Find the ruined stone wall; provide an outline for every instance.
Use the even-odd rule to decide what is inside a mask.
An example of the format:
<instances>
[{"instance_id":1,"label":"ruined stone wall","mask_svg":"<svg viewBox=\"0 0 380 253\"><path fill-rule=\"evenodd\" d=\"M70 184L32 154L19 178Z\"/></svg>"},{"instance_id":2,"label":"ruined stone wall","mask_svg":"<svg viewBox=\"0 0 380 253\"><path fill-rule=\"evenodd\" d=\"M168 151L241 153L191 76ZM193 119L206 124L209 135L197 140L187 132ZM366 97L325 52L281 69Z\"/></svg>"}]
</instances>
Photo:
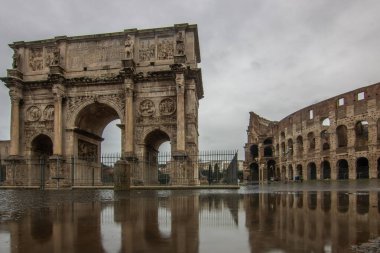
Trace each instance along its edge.
<instances>
[{"instance_id":1,"label":"ruined stone wall","mask_svg":"<svg viewBox=\"0 0 380 253\"><path fill-rule=\"evenodd\" d=\"M250 123L247 131L248 140L245 146L246 153L245 164L245 179L249 179L255 164L259 166L260 181L280 179L285 180L302 179L306 180L317 179L336 179L379 178L379 162L380 152L378 143L380 139L380 82L373 85L357 89L309 106L294 113L277 122L263 122L259 116L251 111L250 116ZM257 157L252 153L252 145L257 145L259 150ZM268 167L268 160L275 164L272 170ZM273 151L270 156L269 148Z\"/></svg>"}]
</instances>

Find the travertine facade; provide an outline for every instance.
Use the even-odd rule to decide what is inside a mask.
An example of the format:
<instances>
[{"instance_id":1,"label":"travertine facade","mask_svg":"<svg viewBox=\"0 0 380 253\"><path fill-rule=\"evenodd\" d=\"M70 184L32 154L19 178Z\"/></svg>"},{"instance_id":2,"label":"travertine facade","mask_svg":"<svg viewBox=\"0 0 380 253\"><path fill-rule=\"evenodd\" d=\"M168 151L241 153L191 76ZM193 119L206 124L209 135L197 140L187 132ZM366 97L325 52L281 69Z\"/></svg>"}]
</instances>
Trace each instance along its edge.
<instances>
[{"instance_id":1,"label":"travertine facade","mask_svg":"<svg viewBox=\"0 0 380 253\"><path fill-rule=\"evenodd\" d=\"M250 111L250 120L247 132L248 138L245 148L245 168L244 179L250 181L286 180L341 179L380 178L380 83L379 83L342 94L302 109L290 115L278 122L267 120Z\"/></svg>"},{"instance_id":2,"label":"travertine facade","mask_svg":"<svg viewBox=\"0 0 380 253\"><path fill-rule=\"evenodd\" d=\"M63 164L71 157L93 157L99 161L103 129L113 120L120 119L121 123L122 146L121 151L125 160L132 162L143 157L155 157L159 146L162 142L170 141L173 159L179 159L185 163L187 177L181 182L171 182L175 184L198 184L198 171L188 160L187 154L198 152L198 100L203 97L201 70L196 66L200 61L197 25L179 24L172 27L142 30L132 29L114 33L72 37L61 36L46 40L27 42L15 42L9 46L14 49L13 68L8 70L8 76L1 79L10 90L11 105L11 141L8 160L13 164L26 164L27 160L44 156L49 157L50 170L46 175L47 185L55 183L54 178L60 177L64 185L70 186L71 170ZM21 179L31 177L30 172L19 170L20 180L7 183L22 185L31 183ZM142 178L147 183L153 183L154 178ZM155 174L139 171L140 175ZM9 169L9 179L13 172Z\"/></svg>"}]
</instances>

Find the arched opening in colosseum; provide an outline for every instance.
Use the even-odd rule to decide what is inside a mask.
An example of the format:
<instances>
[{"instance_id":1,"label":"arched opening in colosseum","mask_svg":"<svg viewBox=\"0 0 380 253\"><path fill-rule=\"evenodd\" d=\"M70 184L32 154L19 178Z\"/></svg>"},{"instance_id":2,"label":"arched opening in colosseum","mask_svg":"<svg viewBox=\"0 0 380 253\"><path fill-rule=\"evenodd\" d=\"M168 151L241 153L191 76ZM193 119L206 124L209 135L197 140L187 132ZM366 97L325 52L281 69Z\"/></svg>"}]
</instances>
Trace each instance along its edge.
<instances>
[{"instance_id":1,"label":"arched opening in colosseum","mask_svg":"<svg viewBox=\"0 0 380 253\"><path fill-rule=\"evenodd\" d=\"M259 153L258 145L251 145L250 148L250 153L253 159L258 157Z\"/></svg>"},{"instance_id":2,"label":"arched opening in colosseum","mask_svg":"<svg viewBox=\"0 0 380 253\"><path fill-rule=\"evenodd\" d=\"M308 169L308 180L316 180L317 178L316 164L314 162L310 162L312 163L309 163L307 167Z\"/></svg>"},{"instance_id":3,"label":"arched opening in colosseum","mask_svg":"<svg viewBox=\"0 0 380 253\"><path fill-rule=\"evenodd\" d=\"M285 132L282 131L280 134L281 141L284 141L285 139Z\"/></svg>"},{"instance_id":4,"label":"arched opening in colosseum","mask_svg":"<svg viewBox=\"0 0 380 253\"><path fill-rule=\"evenodd\" d=\"M337 148L347 147L348 140L347 137L347 127L345 125L341 125L336 128L337 142Z\"/></svg>"},{"instance_id":5,"label":"arched opening in colosseum","mask_svg":"<svg viewBox=\"0 0 380 253\"><path fill-rule=\"evenodd\" d=\"M286 167L283 165L281 169L281 180L285 180L286 178Z\"/></svg>"},{"instance_id":6,"label":"arched opening in colosseum","mask_svg":"<svg viewBox=\"0 0 380 253\"><path fill-rule=\"evenodd\" d=\"M272 145L273 143L272 138L268 138L264 140L263 145Z\"/></svg>"},{"instance_id":7,"label":"arched opening in colosseum","mask_svg":"<svg viewBox=\"0 0 380 253\"><path fill-rule=\"evenodd\" d=\"M364 157L361 157L357 159L356 164L356 178L359 179L368 179L369 177L369 164L368 159Z\"/></svg>"},{"instance_id":8,"label":"arched opening in colosseum","mask_svg":"<svg viewBox=\"0 0 380 253\"><path fill-rule=\"evenodd\" d=\"M53 155L53 143L50 137L46 135L42 134L41 134L36 137L33 140L31 144L31 157L34 159L39 159L41 158L46 159L50 156Z\"/></svg>"},{"instance_id":9,"label":"arched opening in colosseum","mask_svg":"<svg viewBox=\"0 0 380 253\"><path fill-rule=\"evenodd\" d=\"M279 144L277 144L276 147L275 153L276 151L276 156L280 156Z\"/></svg>"},{"instance_id":10,"label":"arched opening in colosseum","mask_svg":"<svg viewBox=\"0 0 380 253\"><path fill-rule=\"evenodd\" d=\"M342 213L346 213L348 211L349 207L349 195L344 192L339 192L337 193L338 203L338 212Z\"/></svg>"},{"instance_id":11,"label":"arched opening in colosseum","mask_svg":"<svg viewBox=\"0 0 380 253\"><path fill-rule=\"evenodd\" d=\"M321 179L331 179L331 170L330 163L327 161L323 161L321 164L321 170L322 172Z\"/></svg>"},{"instance_id":12,"label":"arched opening in colosseum","mask_svg":"<svg viewBox=\"0 0 380 253\"><path fill-rule=\"evenodd\" d=\"M281 178L280 168L278 167L276 167L276 171L275 178L276 180L280 180Z\"/></svg>"},{"instance_id":13,"label":"arched opening in colosseum","mask_svg":"<svg viewBox=\"0 0 380 253\"><path fill-rule=\"evenodd\" d=\"M259 165L256 163L251 163L250 166L250 180L253 181L259 181Z\"/></svg>"},{"instance_id":14,"label":"arched opening in colosseum","mask_svg":"<svg viewBox=\"0 0 380 253\"><path fill-rule=\"evenodd\" d=\"M309 151L314 151L315 149L315 137L313 132L309 132L307 136L309 145Z\"/></svg>"},{"instance_id":15,"label":"arched opening in colosseum","mask_svg":"<svg viewBox=\"0 0 380 253\"><path fill-rule=\"evenodd\" d=\"M303 177L302 165L300 164L299 163L296 167L296 177L297 175L299 180L300 178L300 181Z\"/></svg>"},{"instance_id":16,"label":"arched opening in colosseum","mask_svg":"<svg viewBox=\"0 0 380 253\"><path fill-rule=\"evenodd\" d=\"M327 130L323 130L320 135L321 139L321 149L324 150L329 150L330 148L329 134L328 134Z\"/></svg>"},{"instance_id":17,"label":"arched opening in colosseum","mask_svg":"<svg viewBox=\"0 0 380 253\"><path fill-rule=\"evenodd\" d=\"M327 118L323 118L322 121L322 126L328 127L329 125L330 127L331 122L330 124L330 120L327 116Z\"/></svg>"},{"instance_id":18,"label":"arched opening in colosseum","mask_svg":"<svg viewBox=\"0 0 380 253\"><path fill-rule=\"evenodd\" d=\"M377 163L377 178L380 179L380 158L378 158Z\"/></svg>"},{"instance_id":19,"label":"arched opening in colosseum","mask_svg":"<svg viewBox=\"0 0 380 253\"><path fill-rule=\"evenodd\" d=\"M281 153L284 157L286 153L285 142L282 142L281 145Z\"/></svg>"},{"instance_id":20,"label":"arched opening in colosseum","mask_svg":"<svg viewBox=\"0 0 380 253\"><path fill-rule=\"evenodd\" d=\"M267 163L268 179L269 180L275 180L276 178L275 170L276 162L273 160L268 160Z\"/></svg>"},{"instance_id":21,"label":"arched opening in colosseum","mask_svg":"<svg viewBox=\"0 0 380 253\"><path fill-rule=\"evenodd\" d=\"M292 139L288 139L288 150L287 148L288 157L292 157L293 155L293 141Z\"/></svg>"},{"instance_id":22,"label":"arched opening in colosseum","mask_svg":"<svg viewBox=\"0 0 380 253\"><path fill-rule=\"evenodd\" d=\"M360 121L356 123L355 128L355 147L358 148L367 148L368 142L368 122L366 121Z\"/></svg>"},{"instance_id":23,"label":"arched opening in colosseum","mask_svg":"<svg viewBox=\"0 0 380 253\"><path fill-rule=\"evenodd\" d=\"M299 155L302 155L303 153L303 138L301 135L297 137L296 141L297 147L297 151Z\"/></svg>"},{"instance_id":24,"label":"arched opening in colosseum","mask_svg":"<svg viewBox=\"0 0 380 253\"><path fill-rule=\"evenodd\" d=\"M272 146L268 146L264 147L264 157L273 157L273 150Z\"/></svg>"},{"instance_id":25,"label":"arched opening in colosseum","mask_svg":"<svg viewBox=\"0 0 380 253\"><path fill-rule=\"evenodd\" d=\"M288 166L288 176L289 180L293 180L294 179L293 174L293 167L290 163Z\"/></svg>"},{"instance_id":26,"label":"arched opening in colosseum","mask_svg":"<svg viewBox=\"0 0 380 253\"><path fill-rule=\"evenodd\" d=\"M367 192L358 192L358 193L356 196L356 207L357 213L363 215L368 213L369 211L369 193Z\"/></svg>"},{"instance_id":27,"label":"arched opening in colosseum","mask_svg":"<svg viewBox=\"0 0 380 253\"><path fill-rule=\"evenodd\" d=\"M348 162L344 159L340 159L342 160L338 160L337 164L338 172L337 178L338 180L347 179L349 178L349 169Z\"/></svg>"}]
</instances>

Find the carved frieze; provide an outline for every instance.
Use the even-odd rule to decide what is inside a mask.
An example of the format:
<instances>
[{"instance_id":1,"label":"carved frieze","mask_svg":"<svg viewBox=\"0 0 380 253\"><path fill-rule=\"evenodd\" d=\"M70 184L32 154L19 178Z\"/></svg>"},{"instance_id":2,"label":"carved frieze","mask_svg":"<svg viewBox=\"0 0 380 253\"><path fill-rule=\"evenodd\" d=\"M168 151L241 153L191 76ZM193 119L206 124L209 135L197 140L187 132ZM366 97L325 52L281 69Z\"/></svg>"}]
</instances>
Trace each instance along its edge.
<instances>
[{"instance_id":1,"label":"carved frieze","mask_svg":"<svg viewBox=\"0 0 380 253\"><path fill-rule=\"evenodd\" d=\"M88 158L97 159L98 155L98 149L97 145L80 139L78 141L78 156L81 158Z\"/></svg>"},{"instance_id":2,"label":"carved frieze","mask_svg":"<svg viewBox=\"0 0 380 253\"><path fill-rule=\"evenodd\" d=\"M148 38L150 39L140 39L139 48L139 61L150 61L155 59L155 42L153 38Z\"/></svg>"},{"instance_id":3,"label":"carved frieze","mask_svg":"<svg viewBox=\"0 0 380 253\"><path fill-rule=\"evenodd\" d=\"M60 51L58 48L54 47L48 47L46 48L45 57L45 66L48 67L54 65L59 65L60 63Z\"/></svg>"},{"instance_id":4,"label":"carved frieze","mask_svg":"<svg viewBox=\"0 0 380 253\"><path fill-rule=\"evenodd\" d=\"M43 49L41 48L31 48L29 52L29 67L34 71L42 70L43 68Z\"/></svg>"},{"instance_id":5,"label":"carved frieze","mask_svg":"<svg viewBox=\"0 0 380 253\"><path fill-rule=\"evenodd\" d=\"M89 96L83 96L67 97L67 108L66 113L67 119L71 118L71 117L76 109L80 107L82 104L87 103L90 101L99 101L101 102L103 100L110 101L117 106L117 110L123 115L124 115L124 95L119 93L115 93L117 94L112 94L98 95L94 94Z\"/></svg>"},{"instance_id":6,"label":"carved frieze","mask_svg":"<svg viewBox=\"0 0 380 253\"><path fill-rule=\"evenodd\" d=\"M176 118L177 120L176 114L172 114L172 115L152 117L147 117L139 116L136 118L136 122L137 124L148 125L153 124L157 125L162 124L166 124L170 125L172 124L176 124Z\"/></svg>"},{"instance_id":7,"label":"carved frieze","mask_svg":"<svg viewBox=\"0 0 380 253\"><path fill-rule=\"evenodd\" d=\"M44 110L43 112L42 119L43 120L47 121L54 120L54 106L52 105L47 105Z\"/></svg>"},{"instance_id":8,"label":"carved frieze","mask_svg":"<svg viewBox=\"0 0 380 253\"><path fill-rule=\"evenodd\" d=\"M159 110L161 115L170 115L174 113L176 109L176 102L171 98L166 98L162 100L159 105Z\"/></svg>"},{"instance_id":9,"label":"carved frieze","mask_svg":"<svg viewBox=\"0 0 380 253\"><path fill-rule=\"evenodd\" d=\"M32 121L32 122L40 120L42 113L40 108L36 106L31 106L27 109L26 114L26 121Z\"/></svg>"},{"instance_id":10,"label":"carved frieze","mask_svg":"<svg viewBox=\"0 0 380 253\"><path fill-rule=\"evenodd\" d=\"M158 39L157 51L158 60L168 60L173 59L174 50L173 39L172 37L164 37Z\"/></svg>"},{"instance_id":11,"label":"carved frieze","mask_svg":"<svg viewBox=\"0 0 380 253\"><path fill-rule=\"evenodd\" d=\"M147 99L140 102L139 107L139 111L142 116L152 116L155 111L155 106L153 101L148 99Z\"/></svg>"}]
</instances>

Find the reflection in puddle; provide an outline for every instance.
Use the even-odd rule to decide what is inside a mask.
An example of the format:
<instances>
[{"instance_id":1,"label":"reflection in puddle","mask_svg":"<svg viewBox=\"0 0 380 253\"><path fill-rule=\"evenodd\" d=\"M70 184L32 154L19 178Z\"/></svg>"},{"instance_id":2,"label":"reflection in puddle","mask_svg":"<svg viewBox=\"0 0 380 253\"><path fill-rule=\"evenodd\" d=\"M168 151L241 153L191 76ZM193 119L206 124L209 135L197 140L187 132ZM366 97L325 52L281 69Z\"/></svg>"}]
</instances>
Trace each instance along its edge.
<instances>
[{"instance_id":1,"label":"reflection in puddle","mask_svg":"<svg viewBox=\"0 0 380 253\"><path fill-rule=\"evenodd\" d=\"M27 192L9 191L0 191L3 200L20 201L12 211L6 211L10 205L7 201L0 204L0 252L88 252L269 252L348 252L351 245L362 243L379 236L380 228L380 192L316 191L294 191L260 192L253 190L214 192L206 191L156 191L121 193L114 194L110 191L88 192L73 191L65 194L56 192L47 193L36 191L27 193L27 199L44 199L31 206L23 204L23 195Z\"/></svg>"}]
</instances>

